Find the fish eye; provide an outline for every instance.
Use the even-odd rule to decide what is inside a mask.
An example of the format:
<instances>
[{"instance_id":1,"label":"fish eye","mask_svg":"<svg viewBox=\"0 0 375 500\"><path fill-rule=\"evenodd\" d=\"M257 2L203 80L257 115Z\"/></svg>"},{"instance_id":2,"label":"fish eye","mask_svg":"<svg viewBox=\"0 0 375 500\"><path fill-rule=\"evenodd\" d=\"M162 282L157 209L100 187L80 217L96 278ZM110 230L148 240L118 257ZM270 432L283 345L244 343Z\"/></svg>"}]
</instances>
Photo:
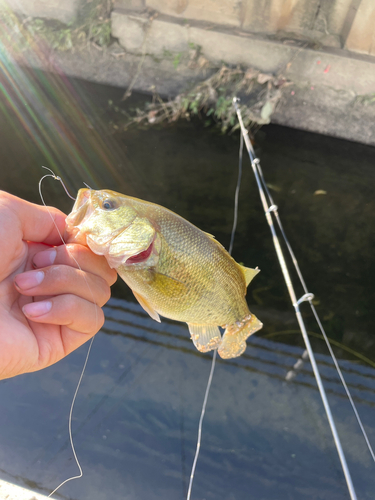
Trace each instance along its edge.
<instances>
[{"instance_id":1,"label":"fish eye","mask_svg":"<svg viewBox=\"0 0 375 500\"><path fill-rule=\"evenodd\" d=\"M113 210L113 209L117 208L117 206L115 200L109 199L107 199L103 201L102 205L102 209L107 210Z\"/></svg>"}]
</instances>

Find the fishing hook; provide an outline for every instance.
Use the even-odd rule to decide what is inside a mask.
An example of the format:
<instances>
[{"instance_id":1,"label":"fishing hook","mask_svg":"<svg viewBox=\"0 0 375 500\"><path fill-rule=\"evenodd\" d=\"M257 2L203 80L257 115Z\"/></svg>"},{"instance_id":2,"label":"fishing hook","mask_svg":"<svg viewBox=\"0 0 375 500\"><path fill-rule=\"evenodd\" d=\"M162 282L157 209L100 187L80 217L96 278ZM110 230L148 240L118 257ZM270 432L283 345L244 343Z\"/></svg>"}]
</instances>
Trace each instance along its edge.
<instances>
[{"instance_id":1,"label":"fishing hook","mask_svg":"<svg viewBox=\"0 0 375 500\"><path fill-rule=\"evenodd\" d=\"M48 174L44 176L40 179L39 184L39 186L45 177L51 176L56 180L60 181L68 197L75 201L77 199L72 196L71 196L66 187L61 177L57 176L56 175L50 168L43 166L41 167L51 172L51 175Z\"/></svg>"}]
</instances>

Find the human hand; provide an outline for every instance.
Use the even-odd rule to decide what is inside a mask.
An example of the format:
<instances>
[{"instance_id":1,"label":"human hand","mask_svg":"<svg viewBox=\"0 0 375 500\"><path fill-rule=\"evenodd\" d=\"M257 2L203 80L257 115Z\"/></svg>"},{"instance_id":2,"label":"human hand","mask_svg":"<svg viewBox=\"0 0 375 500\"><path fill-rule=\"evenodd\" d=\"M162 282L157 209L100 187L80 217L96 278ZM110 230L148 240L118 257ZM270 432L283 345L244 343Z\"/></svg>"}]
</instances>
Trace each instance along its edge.
<instances>
[{"instance_id":1,"label":"human hand","mask_svg":"<svg viewBox=\"0 0 375 500\"><path fill-rule=\"evenodd\" d=\"M39 370L57 362L91 338L104 324L104 315L101 308L110 297L110 286L116 281L117 275L115 271L110 269L104 257L95 255L86 247L76 244L63 245L57 229L63 234L65 225L65 215L56 208L39 206L28 202L4 192L0 192L0 380L23 373Z\"/></svg>"}]
</instances>

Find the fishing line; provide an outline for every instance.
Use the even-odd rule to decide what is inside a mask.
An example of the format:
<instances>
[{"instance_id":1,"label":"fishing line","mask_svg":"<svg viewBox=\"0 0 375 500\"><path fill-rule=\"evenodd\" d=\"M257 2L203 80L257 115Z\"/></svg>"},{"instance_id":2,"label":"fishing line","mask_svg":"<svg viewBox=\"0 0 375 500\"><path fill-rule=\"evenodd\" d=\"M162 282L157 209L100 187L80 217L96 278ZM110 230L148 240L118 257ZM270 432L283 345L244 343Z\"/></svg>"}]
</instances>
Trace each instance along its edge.
<instances>
[{"instance_id":1,"label":"fishing line","mask_svg":"<svg viewBox=\"0 0 375 500\"><path fill-rule=\"evenodd\" d=\"M210 373L207 384L199 422L198 429L198 435L196 449L192 467L187 495L187 500L190 500L194 476L198 458L200 451L202 431L202 426L208 398L213 376L217 354L217 349L214 349ZM243 138L241 133L240 143L238 175L235 193L234 213L234 217L229 248L228 252L231 256L238 219L238 203L242 174L243 146Z\"/></svg>"},{"instance_id":2,"label":"fishing line","mask_svg":"<svg viewBox=\"0 0 375 500\"><path fill-rule=\"evenodd\" d=\"M200 450L203 420L206 408L209 393L213 377L215 367L215 363L217 354L217 349L214 349L210 372L205 393L202 409L199 422L198 429L198 436L196 450L191 472L188 490L187 495L187 500L190 500L191 496L191 492L192 488L195 471L196 466Z\"/></svg>"},{"instance_id":3,"label":"fishing line","mask_svg":"<svg viewBox=\"0 0 375 500\"><path fill-rule=\"evenodd\" d=\"M53 490L48 496L49 498L66 483L72 480L81 478L83 475L83 471L78 458L73 441L72 426L72 417L76 399L85 371L95 336L93 336L89 344L83 367L75 390L70 408L69 415L68 427L70 443L72 451L79 473L79 474L66 479ZM64 183L60 177L55 175L53 171L47 167L42 166L51 173L43 176L39 182L39 194L43 204L46 208L55 226L60 238L66 249L69 255L74 261L83 275L83 277L92 297L92 302L96 305L95 299L91 288L81 267L69 250L65 241L49 209L44 200L42 193L42 183L45 178L51 177L55 180L60 181L67 195L73 200L76 199L70 195ZM95 320L97 326L98 320L97 310L95 307Z\"/></svg>"},{"instance_id":4,"label":"fishing line","mask_svg":"<svg viewBox=\"0 0 375 500\"><path fill-rule=\"evenodd\" d=\"M231 255L232 254L234 239L238 218L238 205L239 193L242 175L242 170L243 148L243 137L240 133L240 141L239 158L239 162L238 175L237 184L235 192L234 215L231 237L228 253Z\"/></svg>"},{"instance_id":5,"label":"fishing line","mask_svg":"<svg viewBox=\"0 0 375 500\"><path fill-rule=\"evenodd\" d=\"M271 231L272 237L276 252L287 288L293 305L298 323L309 355L310 361L329 423L341 464L350 496L352 500L357 500L350 473L331 411L315 358L307 333L301 312L299 307L302 302L307 301L312 305L313 294L306 292L301 298L297 300L294 289L285 260L275 228L271 213L277 213L277 206L273 204L270 207L267 201L259 169L260 160L256 158L254 150L249 139L248 133L243 123L241 111L238 105L239 99L234 97L233 102L238 118L239 122L251 163L265 215Z\"/></svg>"},{"instance_id":6,"label":"fishing line","mask_svg":"<svg viewBox=\"0 0 375 500\"><path fill-rule=\"evenodd\" d=\"M69 433L69 437L72 450L79 472L79 474L66 479L53 490L48 496L49 498L66 483L75 479L79 479L83 477L83 471L78 458L75 448L73 440L72 429L72 418L74 407L75 402L84 374L89 357L95 336L90 341L85 360L76 388L72 401L69 414L69 421L68 425Z\"/></svg>"}]
</instances>

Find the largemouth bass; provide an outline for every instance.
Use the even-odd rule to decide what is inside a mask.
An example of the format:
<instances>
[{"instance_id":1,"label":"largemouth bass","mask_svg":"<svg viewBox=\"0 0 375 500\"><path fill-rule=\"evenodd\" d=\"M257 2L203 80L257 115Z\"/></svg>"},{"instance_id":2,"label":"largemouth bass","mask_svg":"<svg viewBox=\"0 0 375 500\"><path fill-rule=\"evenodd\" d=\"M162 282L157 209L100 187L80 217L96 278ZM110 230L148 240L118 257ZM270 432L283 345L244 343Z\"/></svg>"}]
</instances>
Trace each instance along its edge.
<instances>
[{"instance_id":1,"label":"largemouth bass","mask_svg":"<svg viewBox=\"0 0 375 500\"><path fill-rule=\"evenodd\" d=\"M80 189L73 209L66 220L66 238L68 242L75 242L88 246L95 254L104 255L109 264L130 287L139 303L153 319L160 322L160 316L187 323L195 347L203 353L217 348L221 358L232 358L241 355L246 348L246 339L264 325L249 311L245 298L247 285L260 270L240 266L213 236L202 231L175 213L161 206L108 190ZM218 327L226 329L222 337Z\"/></svg>"}]
</instances>

